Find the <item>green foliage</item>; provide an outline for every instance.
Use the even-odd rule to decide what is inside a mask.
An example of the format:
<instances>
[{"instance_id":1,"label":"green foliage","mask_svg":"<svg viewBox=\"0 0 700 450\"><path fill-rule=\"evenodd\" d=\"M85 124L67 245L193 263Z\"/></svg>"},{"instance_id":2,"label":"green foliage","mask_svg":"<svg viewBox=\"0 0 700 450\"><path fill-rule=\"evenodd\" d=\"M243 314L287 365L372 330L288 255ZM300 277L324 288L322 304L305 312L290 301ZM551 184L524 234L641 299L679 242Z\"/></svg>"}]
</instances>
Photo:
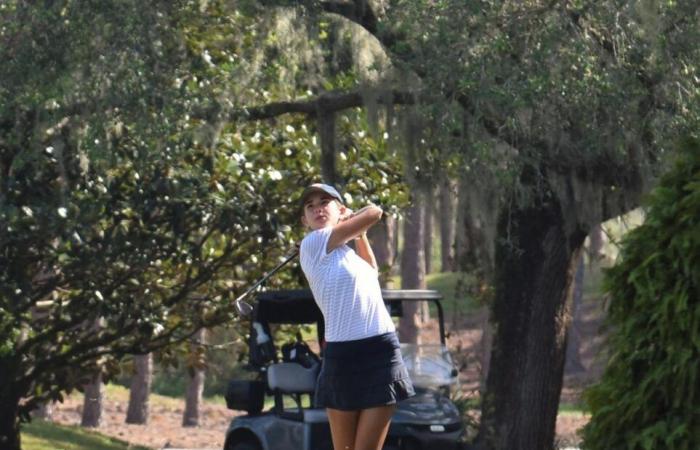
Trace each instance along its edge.
<instances>
[{"instance_id":1,"label":"green foliage","mask_svg":"<svg viewBox=\"0 0 700 450\"><path fill-rule=\"evenodd\" d=\"M583 432L586 449L694 449L700 447L700 400L698 364L700 357L700 142L690 139L681 145L681 155L671 171L664 176L650 197L648 213L644 224L630 232L623 241L619 263L605 273L605 288L610 296L609 318L611 359L600 383L585 394L593 416Z\"/></svg>"},{"instance_id":2,"label":"green foliage","mask_svg":"<svg viewBox=\"0 0 700 450\"><path fill-rule=\"evenodd\" d=\"M96 2L91 6L58 1L48 9L21 4L2 21L16 26L3 37L3 64L1 76L7 86L0 110L2 166L0 201L2 254L0 258L0 307L11 318L0 332L1 341L20 332L22 337L0 361L4 374L2 399L21 384L29 401L21 407L25 413L41 398L60 397L60 391L80 385L88 370L116 368L100 357L156 348L183 339L199 326L233 317L229 300L235 291L223 271L234 274L262 244L274 248L289 235L257 211L266 209L265 191L272 182L266 160L252 165L243 177L228 166L234 151L217 152L209 124L194 118L215 96L208 82L191 82L207 74L182 40L180 28L199 10L186 2L142 8L139 2ZM182 73L191 81L180 83Z\"/></svg>"},{"instance_id":3,"label":"green foliage","mask_svg":"<svg viewBox=\"0 0 700 450\"><path fill-rule=\"evenodd\" d=\"M529 205L539 195L549 195L551 173L588 180L597 185L620 188L630 167L637 167L643 176L660 166L651 164L668 149L668 142L682 130L694 129L698 122L698 47L689 44L700 37L696 21L697 6L690 0L674 2L579 1L560 4L544 1L517 2L476 0L444 1L396 1L388 11L380 34L398 56L393 63L421 75L422 88L431 93L430 106L423 111L434 121L431 140L457 154L459 173L475 185L490 186L480 181L495 179L500 187L507 187L514 193L508 201L516 205ZM649 162L633 156L637 147L654 148ZM672 112L659 107L659 102L676 105ZM683 86L681 95L673 95L673 86Z\"/></svg>"},{"instance_id":4,"label":"green foliage","mask_svg":"<svg viewBox=\"0 0 700 450\"><path fill-rule=\"evenodd\" d=\"M477 433L479 428L479 415L478 411L480 407L480 399L474 392L464 391L460 388L451 391L449 396L458 411L465 429L464 435L460 438L462 442L468 442L472 440Z\"/></svg>"},{"instance_id":5,"label":"green foliage","mask_svg":"<svg viewBox=\"0 0 700 450\"><path fill-rule=\"evenodd\" d=\"M162 349L163 360L179 351L171 345L185 341L199 328L237 319L231 300L285 256L302 235L296 201L301 187L320 178L315 130L301 117L282 117L266 123L231 122L231 110L277 100L288 93L257 59L258 37L266 19L240 13L228 2L168 1L90 1L86 3L66 0L43 5L17 1L3 2L0 13L0 117L0 391L0 402L15 402L24 397L19 413L24 416L39 402L80 386L92 370L101 370L112 376L124 354ZM366 120L356 111L346 113L341 128L348 161L339 163L339 172L356 204L370 200L395 206L402 187L398 159L379 141L367 139ZM299 267L270 281L270 287L300 283ZM359 173L357 166L371 152L375 161ZM361 186L352 179L361 174L367 185Z\"/></svg>"}]
</instances>

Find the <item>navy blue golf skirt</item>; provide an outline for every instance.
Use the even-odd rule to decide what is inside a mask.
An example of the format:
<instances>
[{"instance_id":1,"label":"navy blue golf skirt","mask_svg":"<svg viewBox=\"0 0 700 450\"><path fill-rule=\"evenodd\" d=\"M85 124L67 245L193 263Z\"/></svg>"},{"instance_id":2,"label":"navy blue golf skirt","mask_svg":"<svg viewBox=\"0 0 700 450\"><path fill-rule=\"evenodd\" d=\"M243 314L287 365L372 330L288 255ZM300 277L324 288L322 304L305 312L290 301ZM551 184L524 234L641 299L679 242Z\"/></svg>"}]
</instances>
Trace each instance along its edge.
<instances>
[{"instance_id":1,"label":"navy blue golf skirt","mask_svg":"<svg viewBox=\"0 0 700 450\"><path fill-rule=\"evenodd\" d=\"M403 361L397 336L394 331L380 335L358 340L327 343L314 397L316 407L343 410L357 410L392 404L415 395L414 389Z\"/></svg>"}]
</instances>

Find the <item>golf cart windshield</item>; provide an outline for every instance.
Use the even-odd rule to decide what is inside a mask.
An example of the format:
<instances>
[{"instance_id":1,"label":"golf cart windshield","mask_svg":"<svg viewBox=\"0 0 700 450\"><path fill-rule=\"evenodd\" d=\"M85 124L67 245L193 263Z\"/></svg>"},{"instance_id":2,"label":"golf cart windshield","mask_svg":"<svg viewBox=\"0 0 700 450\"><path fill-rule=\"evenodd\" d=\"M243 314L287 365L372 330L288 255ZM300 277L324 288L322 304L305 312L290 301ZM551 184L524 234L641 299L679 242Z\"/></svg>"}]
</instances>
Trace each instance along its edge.
<instances>
[{"instance_id":1,"label":"golf cart windshield","mask_svg":"<svg viewBox=\"0 0 700 450\"><path fill-rule=\"evenodd\" d=\"M442 387L451 387L457 383L457 374L450 354L447 349L444 328L444 317L440 303L441 295L433 290L383 290L382 295L392 316L399 318L402 314L402 303L413 301L428 301L435 305L438 315L438 327L439 343L408 344L401 343L402 355L412 381L417 388L436 389ZM314 300L310 290L297 290L269 291L259 294L252 321L253 327L257 325L264 329L272 324L318 324L317 334L320 342L323 336L323 317ZM251 346L259 345L255 340L251 340ZM253 348L251 348L251 354L257 354ZM251 332L251 336L259 334Z\"/></svg>"},{"instance_id":2,"label":"golf cart windshield","mask_svg":"<svg viewBox=\"0 0 700 450\"><path fill-rule=\"evenodd\" d=\"M444 386L449 387L457 382L457 376L451 356L449 352L445 346L441 344L410 344L402 343L401 346L402 357L415 387L427 389L436 389Z\"/></svg>"}]
</instances>

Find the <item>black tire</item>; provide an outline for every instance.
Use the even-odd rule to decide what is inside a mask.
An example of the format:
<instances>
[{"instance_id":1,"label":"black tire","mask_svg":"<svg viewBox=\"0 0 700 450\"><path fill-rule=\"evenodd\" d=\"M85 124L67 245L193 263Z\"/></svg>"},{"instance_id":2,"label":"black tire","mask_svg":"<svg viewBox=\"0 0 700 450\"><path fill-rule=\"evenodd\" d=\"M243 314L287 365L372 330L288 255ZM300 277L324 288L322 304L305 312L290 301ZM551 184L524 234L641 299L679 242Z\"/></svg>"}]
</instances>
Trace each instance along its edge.
<instances>
[{"instance_id":1,"label":"black tire","mask_svg":"<svg viewBox=\"0 0 700 450\"><path fill-rule=\"evenodd\" d=\"M259 446L255 443L250 441L242 441L244 442L239 442L235 443L232 445L228 445L225 450L260 450Z\"/></svg>"}]
</instances>

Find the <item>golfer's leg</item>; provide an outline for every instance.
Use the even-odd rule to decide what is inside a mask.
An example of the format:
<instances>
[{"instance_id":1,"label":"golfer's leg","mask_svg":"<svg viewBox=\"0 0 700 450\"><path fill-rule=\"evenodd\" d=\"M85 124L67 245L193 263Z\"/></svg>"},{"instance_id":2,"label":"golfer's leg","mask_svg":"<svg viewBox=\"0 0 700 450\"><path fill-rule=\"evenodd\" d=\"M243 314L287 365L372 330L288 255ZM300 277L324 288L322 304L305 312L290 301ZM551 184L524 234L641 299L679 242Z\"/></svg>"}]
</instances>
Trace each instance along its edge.
<instances>
[{"instance_id":1,"label":"golfer's leg","mask_svg":"<svg viewBox=\"0 0 700 450\"><path fill-rule=\"evenodd\" d=\"M391 418L396 405L390 405L362 410L360 413L357 428L357 433L355 439L355 450L381 450L388 431Z\"/></svg>"},{"instance_id":2,"label":"golfer's leg","mask_svg":"<svg viewBox=\"0 0 700 450\"><path fill-rule=\"evenodd\" d=\"M358 420L360 411L346 411L327 408L326 410L329 420L333 444L334 450L354 450L355 439Z\"/></svg>"}]
</instances>

